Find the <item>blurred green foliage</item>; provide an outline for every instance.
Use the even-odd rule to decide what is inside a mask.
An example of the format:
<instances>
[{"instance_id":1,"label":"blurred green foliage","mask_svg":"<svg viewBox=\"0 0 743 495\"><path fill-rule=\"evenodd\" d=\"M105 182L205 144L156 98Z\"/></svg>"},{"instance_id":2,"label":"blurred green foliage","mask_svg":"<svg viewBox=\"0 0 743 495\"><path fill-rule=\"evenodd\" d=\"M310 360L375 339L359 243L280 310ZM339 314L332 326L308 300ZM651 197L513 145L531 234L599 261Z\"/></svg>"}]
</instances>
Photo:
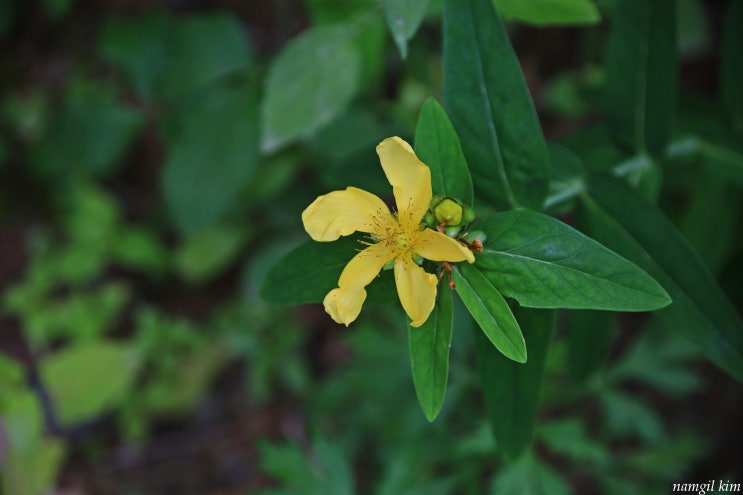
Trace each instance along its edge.
<instances>
[{"instance_id":1,"label":"blurred green foliage","mask_svg":"<svg viewBox=\"0 0 743 495\"><path fill-rule=\"evenodd\" d=\"M707 413L699 403L717 391L731 408L740 408L740 385L705 364L703 355L676 334L696 335L734 314L722 291L740 305L743 270L740 226L743 155L741 144L741 1L709 5L692 0L656 7L677 32L655 44L694 70L694 56L720 61L720 87L703 95L663 91L678 79L671 60L628 67L626 39L608 41L610 25L630 25L640 16L620 7L651 8L632 1L542 0L536 7L505 0L492 2L507 21L501 35L520 42L509 66L528 82L502 99L534 98L538 110L519 128L506 118L490 122L512 142L533 141L529 165L551 162L551 176L537 176L537 190L516 191L527 205L546 190L545 212L563 215L673 289L672 298L704 301L695 313L665 313L637 319L594 310L549 313L558 322L553 333L525 336L538 388L525 396L537 426L513 433L526 451L510 463L492 433L475 354L482 349L461 301L453 297L453 334L444 338L449 376L428 397L436 423L422 415L411 375L408 330L399 311L389 305L368 305L354 329L338 331L316 307L289 309L266 302L258 293L270 266L306 241L299 214L318 194L353 185L387 197L390 191L373 149L386 136L400 135L412 142L421 108L428 96L443 101L457 91L443 76L468 69L467 59L443 61L441 18L447 10L441 1L317 0L244 5L143 2L134 7L107 2L95 7L70 0L0 1L0 130L0 214L2 225L0 368L0 486L6 495L40 495L57 489L76 472L106 478L118 447L143 452L164 431L183 428L187 437L201 418L244 418L250 432L242 453L248 466L231 486L239 493L482 494L665 493L673 481L739 476L732 461L717 450L721 437L710 432L723 413ZM283 273L273 299L315 301L323 283L336 283L320 250L310 267L300 258ZM528 43L542 26L571 25L572 52L545 69L535 68L542 42ZM641 130L626 124L629 90L630 72L672 80L653 88ZM389 271L370 287L369 302L389 302L394 295ZM594 181L582 190L587 173L612 169L634 187ZM595 125L608 86L614 92L617 121ZM484 115L465 100L453 123L457 132ZM497 197L499 178L473 172L475 188ZM741 364L710 340L706 348L729 372ZM494 153L471 136L461 141L465 152ZM153 493L142 478L115 493ZM628 220L618 230L606 231L607 210ZM172 493L208 493L171 480ZM514 362L485 362L502 377ZM658 248L652 232L672 241L671 248ZM709 36L713 20L725 28L720 38ZM638 217L651 233L630 231ZM652 206L652 215L638 214L637 204ZM720 290L706 271L723 276ZM478 213L490 213L492 205L477 203ZM263 416L273 417L281 426L267 426ZM679 256L689 271L675 271ZM615 194L594 194L602 186Z\"/></svg>"}]
</instances>

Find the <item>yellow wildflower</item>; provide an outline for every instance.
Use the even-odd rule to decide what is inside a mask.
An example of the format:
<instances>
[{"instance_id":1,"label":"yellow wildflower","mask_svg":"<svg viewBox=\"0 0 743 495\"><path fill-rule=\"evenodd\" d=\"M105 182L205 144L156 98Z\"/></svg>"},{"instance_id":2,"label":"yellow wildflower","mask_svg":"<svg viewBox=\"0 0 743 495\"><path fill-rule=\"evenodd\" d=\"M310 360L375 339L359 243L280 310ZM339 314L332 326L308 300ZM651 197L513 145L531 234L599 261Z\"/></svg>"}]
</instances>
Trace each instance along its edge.
<instances>
[{"instance_id":1,"label":"yellow wildflower","mask_svg":"<svg viewBox=\"0 0 743 495\"><path fill-rule=\"evenodd\" d=\"M366 287L389 261L394 261L394 273L398 295L405 311L412 321L411 326L418 327L426 321L435 304L438 277L427 272L414 261L414 255L433 261L457 262L462 261L475 262L472 252L458 241L440 232L422 227L422 221L432 197L430 170L417 157L408 143L398 137L384 139L376 148L385 174L393 189L397 212L393 214L380 198L366 191L352 187L320 196L301 214L305 229L315 241L333 241L357 231L370 234L372 242L351 259L344 269L338 281L338 288L331 290L324 299L325 310L336 322L348 325L357 318L366 297Z\"/></svg>"}]
</instances>

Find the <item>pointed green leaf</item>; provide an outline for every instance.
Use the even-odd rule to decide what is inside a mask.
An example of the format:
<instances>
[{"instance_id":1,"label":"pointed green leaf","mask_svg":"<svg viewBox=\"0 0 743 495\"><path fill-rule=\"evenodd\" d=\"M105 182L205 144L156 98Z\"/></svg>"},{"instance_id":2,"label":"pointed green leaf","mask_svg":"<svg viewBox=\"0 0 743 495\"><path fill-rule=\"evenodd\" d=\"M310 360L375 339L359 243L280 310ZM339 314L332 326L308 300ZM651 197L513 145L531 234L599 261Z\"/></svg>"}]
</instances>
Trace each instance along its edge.
<instances>
[{"instance_id":1,"label":"pointed green leaf","mask_svg":"<svg viewBox=\"0 0 743 495\"><path fill-rule=\"evenodd\" d=\"M467 263L462 263L452 267L453 280L456 284L456 290L461 299L490 342L506 357L520 363L527 362L527 352L522 333L518 323L514 317L509 306L500 294L477 268Z\"/></svg>"},{"instance_id":2,"label":"pointed green leaf","mask_svg":"<svg viewBox=\"0 0 743 495\"><path fill-rule=\"evenodd\" d=\"M424 104L419 115L415 136L415 151L417 155L431 170L431 175L433 194L455 198L467 205L473 206L474 197L472 181L459 139L445 111L434 98L429 98Z\"/></svg>"},{"instance_id":3,"label":"pointed green leaf","mask_svg":"<svg viewBox=\"0 0 743 495\"><path fill-rule=\"evenodd\" d=\"M584 24L595 24L601 21L601 16L597 6L590 0L493 0L499 13L509 20L519 21L538 26Z\"/></svg>"},{"instance_id":4,"label":"pointed green leaf","mask_svg":"<svg viewBox=\"0 0 743 495\"><path fill-rule=\"evenodd\" d=\"M444 11L444 56L445 102L448 113L458 134L479 194L490 202L502 206L540 208L546 196L549 177L549 155L539 122L519 64L504 27L490 0L446 0Z\"/></svg>"},{"instance_id":5,"label":"pointed green leaf","mask_svg":"<svg viewBox=\"0 0 743 495\"><path fill-rule=\"evenodd\" d=\"M449 353L452 339L453 317L453 312L451 290L448 286L448 282L442 277L438 287L437 300L433 311L426 322L418 328L409 327L409 336L410 358L414 384L419 403L429 422L433 421L440 411L444 401L447 386L449 363Z\"/></svg>"},{"instance_id":6,"label":"pointed green leaf","mask_svg":"<svg viewBox=\"0 0 743 495\"><path fill-rule=\"evenodd\" d=\"M662 154L672 131L677 97L677 63L675 0L618 0L606 56L606 109L609 126L615 137L636 152L655 154Z\"/></svg>"},{"instance_id":7,"label":"pointed green leaf","mask_svg":"<svg viewBox=\"0 0 743 495\"><path fill-rule=\"evenodd\" d=\"M714 364L743 382L743 323L707 269L687 242L658 208L622 181L610 176L598 176L589 181L589 194L583 196L583 213L587 221L587 228L592 235L644 269L658 281L673 299L673 303L656 314L669 327L683 335L700 349Z\"/></svg>"},{"instance_id":8,"label":"pointed green leaf","mask_svg":"<svg viewBox=\"0 0 743 495\"><path fill-rule=\"evenodd\" d=\"M477 227L487 234L483 254L476 254L476 265L499 292L518 301L523 306L541 308L597 309L620 311L649 311L668 305L670 299L661 286L638 267L590 238L554 218L529 210L512 210L491 215Z\"/></svg>"},{"instance_id":9,"label":"pointed green leaf","mask_svg":"<svg viewBox=\"0 0 743 495\"><path fill-rule=\"evenodd\" d=\"M720 89L723 108L729 117L733 128L739 135L743 133L743 90L743 52L741 48L743 44L743 2L737 1L731 1L728 5L725 21L723 36L721 59Z\"/></svg>"},{"instance_id":10,"label":"pointed green leaf","mask_svg":"<svg viewBox=\"0 0 743 495\"><path fill-rule=\"evenodd\" d=\"M337 286L340 275L346 265L362 246L358 241L359 237L351 236L331 242L306 241L290 252L270 268L263 281L260 291L261 296L271 302L282 304L301 304L322 302L328 292ZM384 271L374 282L367 287L367 301L378 302L389 302L395 300L397 296L391 271Z\"/></svg>"},{"instance_id":11,"label":"pointed green leaf","mask_svg":"<svg viewBox=\"0 0 743 495\"><path fill-rule=\"evenodd\" d=\"M271 65L266 80L265 96L262 105L262 147L264 151L273 151L288 142L315 131L335 118L346 106L358 88L361 67L359 50L351 43L351 29L343 25L335 27L314 27L288 43Z\"/></svg>"},{"instance_id":12,"label":"pointed green leaf","mask_svg":"<svg viewBox=\"0 0 743 495\"><path fill-rule=\"evenodd\" d=\"M519 307L515 311L523 331L529 354L529 362L521 364L506 358L491 347L481 333L476 331L475 342L478 368L486 406L498 449L506 459L513 460L519 457L530 445L533 435L540 401L546 356L554 325L554 311L529 309Z\"/></svg>"},{"instance_id":13,"label":"pointed green leaf","mask_svg":"<svg viewBox=\"0 0 743 495\"><path fill-rule=\"evenodd\" d=\"M385 14L388 26L403 59L407 57L407 42L413 37L425 15L428 6L429 0L383 0Z\"/></svg>"}]
</instances>

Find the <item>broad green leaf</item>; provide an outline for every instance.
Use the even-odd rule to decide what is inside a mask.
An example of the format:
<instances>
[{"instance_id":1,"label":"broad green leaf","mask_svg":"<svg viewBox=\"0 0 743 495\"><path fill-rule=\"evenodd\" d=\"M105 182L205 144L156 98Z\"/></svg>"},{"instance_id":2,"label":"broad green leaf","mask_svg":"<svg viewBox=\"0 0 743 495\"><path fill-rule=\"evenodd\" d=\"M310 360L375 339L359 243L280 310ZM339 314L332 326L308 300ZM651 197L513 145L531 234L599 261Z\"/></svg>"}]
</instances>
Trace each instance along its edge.
<instances>
[{"instance_id":1,"label":"broad green leaf","mask_svg":"<svg viewBox=\"0 0 743 495\"><path fill-rule=\"evenodd\" d=\"M132 385L139 365L138 357L125 345L102 341L98 341L70 347L43 358L40 364L40 373L41 381L48 391L57 417L61 424L68 427L96 417L122 401Z\"/></svg>"},{"instance_id":2,"label":"broad green leaf","mask_svg":"<svg viewBox=\"0 0 743 495\"><path fill-rule=\"evenodd\" d=\"M260 290L261 296L271 302L282 304L301 304L322 302L328 292L337 286L340 275L345 266L363 245L359 243L358 237L350 236L331 242L319 242L308 240L293 250L276 263L267 273ZM397 296L391 271L383 271L381 276L367 287L367 301L384 302L395 300Z\"/></svg>"},{"instance_id":3,"label":"broad green leaf","mask_svg":"<svg viewBox=\"0 0 743 495\"><path fill-rule=\"evenodd\" d=\"M568 347L568 361L572 380L576 383L583 383L605 365L615 335L616 313L606 311L586 310L570 312L569 320Z\"/></svg>"},{"instance_id":4,"label":"broad green leaf","mask_svg":"<svg viewBox=\"0 0 743 495\"><path fill-rule=\"evenodd\" d=\"M179 108L168 120L167 139L169 146L162 182L165 199L176 224L182 232L189 234L199 230L222 217L235 203L241 191L247 186L256 165L259 148L258 141L257 85L252 81L241 81L233 86L222 87Z\"/></svg>"},{"instance_id":5,"label":"broad green leaf","mask_svg":"<svg viewBox=\"0 0 743 495\"><path fill-rule=\"evenodd\" d=\"M477 268L467 263L462 263L452 267L453 280L456 284L456 290L461 299L490 342L506 357L520 363L527 362L527 350L521 330L509 306L500 294Z\"/></svg>"},{"instance_id":6,"label":"broad green leaf","mask_svg":"<svg viewBox=\"0 0 743 495\"><path fill-rule=\"evenodd\" d=\"M615 138L638 153L662 154L672 131L676 105L677 89L677 61L675 0L617 0L611 33L606 56L606 109L609 126Z\"/></svg>"},{"instance_id":7,"label":"broad green leaf","mask_svg":"<svg viewBox=\"0 0 743 495\"><path fill-rule=\"evenodd\" d=\"M409 327L408 331L409 335L410 358L414 384L419 403L429 422L433 421L440 411L444 401L447 385L449 365L449 353L452 339L453 313L451 290L448 286L448 282L443 276L439 283L436 304L432 313L423 325L417 328Z\"/></svg>"},{"instance_id":8,"label":"broad green leaf","mask_svg":"<svg viewBox=\"0 0 743 495\"><path fill-rule=\"evenodd\" d=\"M407 42L413 37L425 15L429 0L383 0L383 3L388 26L403 59L407 57Z\"/></svg>"},{"instance_id":9,"label":"broad green leaf","mask_svg":"<svg viewBox=\"0 0 743 495\"><path fill-rule=\"evenodd\" d=\"M538 412L543 382L546 356L555 321L554 311L529 309L518 307L515 312L522 330L529 354L529 360L524 364L518 363L495 351L479 333L475 338L477 361L481 385L489 418L498 449L505 459L511 461L517 459L529 446L532 440Z\"/></svg>"},{"instance_id":10,"label":"broad green leaf","mask_svg":"<svg viewBox=\"0 0 743 495\"><path fill-rule=\"evenodd\" d=\"M499 292L518 301L523 306L541 308L597 309L620 311L650 311L667 305L671 301L661 286L638 267L595 241L558 220L540 213L524 210L512 210L491 215L477 227L487 234L483 253L476 255L476 265Z\"/></svg>"},{"instance_id":11,"label":"broad green leaf","mask_svg":"<svg viewBox=\"0 0 743 495\"><path fill-rule=\"evenodd\" d=\"M589 181L589 194L583 196L583 213L587 221L587 230L595 237L644 269L660 283L674 301L671 305L656 313L666 325L678 332L699 348L714 364L743 382L743 324L721 290L694 251L658 208L620 180L609 176L598 176Z\"/></svg>"},{"instance_id":12,"label":"broad green leaf","mask_svg":"<svg viewBox=\"0 0 743 495\"><path fill-rule=\"evenodd\" d=\"M446 0L444 12L444 53L445 107L459 136L478 194L490 202L500 206L540 208L546 196L549 177L549 155L539 122L518 61L509 40L507 33L490 0Z\"/></svg>"},{"instance_id":13,"label":"broad green leaf","mask_svg":"<svg viewBox=\"0 0 743 495\"><path fill-rule=\"evenodd\" d=\"M273 151L290 141L313 132L331 121L343 111L357 90L361 68L359 51L351 43L352 32L348 26L312 28L288 43L271 65L266 80L265 94L262 104L262 148L266 151Z\"/></svg>"},{"instance_id":14,"label":"broad green leaf","mask_svg":"<svg viewBox=\"0 0 743 495\"><path fill-rule=\"evenodd\" d=\"M586 24L598 24L601 20L601 16L597 6L590 0L493 0L498 11L504 18L538 26Z\"/></svg>"},{"instance_id":15,"label":"broad green leaf","mask_svg":"<svg viewBox=\"0 0 743 495\"><path fill-rule=\"evenodd\" d=\"M197 89L206 87L224 77L250 67L252 57L242 24L233 14L223 13L203 14L175 19L168 34L168 63L158 82L160 93L168 99L180 98Z\"/></svg>"},{"instance_id":16,"label":"broad green leaf","mask_svg":"<svg viewBox=\"0 0 743 495\"><path fill-rule=\"evenodd\" d=\"M728 5L728 9L726 14L723 35L721 58L720 88L722 105L730 120L733 128L739 135L743 135L743 90L743 52L741 48L743 44L743 2L737 1L731 1Z\"/></svg>"},{"instance_id":17,"label":"broad green leaf","mask_svg":"<svg viewBox=\"0 0 743 495\"><path fill-rule=\"evenodd\" d=\"M445 111L434 98L429 98L424 104L419 115L415 136L415 151L417 155L431 170L431 175L433 194L455 198L467 205L473 206L474 198L472 181L459 139Z\"/></svg>"}]
</instances>

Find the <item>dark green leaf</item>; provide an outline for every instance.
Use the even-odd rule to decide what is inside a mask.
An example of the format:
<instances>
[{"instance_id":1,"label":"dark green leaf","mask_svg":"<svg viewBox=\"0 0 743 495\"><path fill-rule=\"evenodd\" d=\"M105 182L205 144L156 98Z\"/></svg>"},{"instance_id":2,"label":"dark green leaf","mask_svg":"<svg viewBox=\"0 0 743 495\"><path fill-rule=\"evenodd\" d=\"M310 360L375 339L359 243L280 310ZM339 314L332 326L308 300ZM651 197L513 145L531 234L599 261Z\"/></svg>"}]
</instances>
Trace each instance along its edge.
<instances>
[{"instance_id":1,"label":"dark green leaf","mask_svg":"<svg viewBox=\"0 0 743 495\"><path fill-rule=\"evenodd\" d=\"M451 290L446 279L442 277L438 287L437 300L433 311L426 322L419 328L409 327L409 340L411 365L414 383L418 400L428 421L433 421L440 411L444 401L447 385L449 365L449 353L452 339L453 317L453 312Z\"/></svg>"},{"instance_id":2,"label":"dark green leaf","mask_svg":"<svg viewBox=\"0 0 743 495\"><path fill-rule=\"evenodd\" d=\"M273 151L287 142L315 131L339 115L346 106L358 88L361 65L359 51L350 43L351 31L347 26L312 28L290 42L272 63L266 81L265 95L262 104L262 148L267 151Z\"/></svg>"},{"instance_id":3,"label":"dark green leaf","mask_svg":"<svg viewBox=\"0 0 743 495\"><path fill-rule=\"evenodd\" d=\"M619 141L639 153L662 154L672 131L677 98L677 64L675 0L618 0L606 57L606 107L608 123L613 134Z\"/></svg>"},{"instance_id":4,"label":"dark green leaf","mask_svg":"<svg viewBox=\"0 0 743 495\"><path fill-rule=\"evenodd\" d=\"M671 301L661 286L639 268L590 238L552 217L526 210L515 210L493 214L477 227L487 234L484 252L476 255L476 265L501 294L514 298L526 307L589 309L624 311L649 311L665 306Z\"/></svg>"},{"instance_id":5,"label":"dark green leaf","mask_svg":"<svg viewBox=\"0 0 743 495\"><path fill-rule=\"evenodd\" d=\"M283 304L321 303L328 292L337 286L341 272L350 259L363 247L358 241L358 237L344 237L334 242L319 242L308 240L289 253L268 271L260 290L261 296L272 302ZM367 287L367 301L386 302L394 300L397 296L391 271L384 271L380 277Z\"/></svg>"},{"instance_id":6,"label":"dark green leaf","mask_svg":"<svg viewBox=\"0 0 743 495\"><path fill-rule=\"evenodd\" d=\"M601 21L601 15L596 5L590 0L493 0L498 12L506 18L538 26L584 24L595 24Z\"/></svg>"},{"instance_id":7,"label":"dark green leaf","mask_svg":"<svg viewBox=\"0 0 743 495\"><path fill-rule=\"evenodd\" d=\"M533 454L529 452L514 463L507 466L498 472L494 480L492 493L500 495L569 495L573 493L569 484L557 473Z\"/></svg>"},{"instance_id":8,"label":"dark green leaf","mask_svg":"<svg viewBox=\"0 0 743 495\"><path fill-rule=\"evenodd\" d=\"M176 223L182 232L191 233L210 224L221 217L233 205L242 189L246 187L253 173L258 155L258 124L256 84L251 81L242 81L240 85L222 88L218 91L210 92L182 107L171 117L168 141L170 145L162 179L165 198Z\"/></svg>"},{"instance_id":9,"label":"dark green leaf","mask_svg":"<svg viewBox=\"0 0 743 495\"><path fill-rule=\"evenodd\" d=\"M608 357L615 333L616 313L604 311L584 310L570 312L570 322L568 338L569 365L572 379L577 383L583 382L603 367Z\"/></svg>"},{"instance_id":10,"label":"dark green leaf","mask_svg":"<svg viewBox=\"0 0 743 495\"><path fill-rule=\"evenodd\" d=\"M429 98L424 104L418 118L415 137L415 151L417 155L431 170L431 175L433 194L455 198L467 205L473 206L474 198L472 181L459 139L443 108L433 98Z\"/></svg>"},{"instance_id":11,"label":"dark green leaf","mask_svg":"<svg viewBox=\"0 0 743 495\"><path fill-rule=\"evenodd\" d=\"M658 208L620 180L609 176L597 176L589 182L589 194L582 197L588 229L592 235L644 269L662 284L674 303L657 313L665 324L677 331L698 347L715 364L739 380L743 380L743 325L727 299L694 251Z\"/></svg>"},{"instance_id":12,"label":"dark green leaf","mask_svg":"<svg viewBox=\"0 0 743 495\"><path fill-rule=\"evenodd\" d=\"M388 26L403 59L407 57L407 41L413 37L425 15L429 0L383 0L384 8Z\"/></svg>"},{"instance_id":13,"label":"dark green leaf","mask_svg":"<svg viewBox=\"0 0 743 495\"><path fill-rule=\"evenodd\" d=\"M490 0L446 0L444 12L444 56L445 100L447 111L457 131L478 192L484 199L501 206L522 206L537 209L541 207L547 192L549 173L549 154L536 113L517 59L503 25Z\"/></svg>"},{"instance_id":14,"label":"dark green leaf","mask_svg":"<svg viewBox=\"0 0 743 495\"><path fill-rule=\"evenodd\" d=\"M519 325L506 302L500 294L477 268L467 263L461 263L452 268L453 279L456 284L456 291L471 314L489 340L504 356L520 363L527 362L527 351Z\"/></svg>"},{"instance_id":15,"label":"dark green leaf","mask_svg":"<svg viewBox=\"0 0 743 495\"><path fill-rule=\"evenodd\" d=\"M530 358L526 364L521 364L508 359L496 351L480 333L476 332L475 342L480 380L490 421L499 451L508 460L515 460L528 448L531 442L537 418L544 375L545 360L554 325L554 311L517 308L516 313L524 333Z\"/></svg>"},{"instance_id":16,"label":"dark green leaf","mask_svg":"<svg viewBox=\"0 0 743 495\"><path fill-rule=\"evenodd\" d=\"M584 423L575 416L568 419L552 421L538 427L538 437L554 452L568 457L576 461L604 465L612 459L605 445L590 439Z\"/></svg>"},{"instance_id":17,"label":"dark green leaf","mask_svg":"<svg viewBox=\"0 0 743 495\"><path fill-rule=\"evenodd\" d=\"M731 120L733 129L743 136L743 85L743 51L741 47L743 43L743 2L737 1L729 1L726 15L723 36L721 59L720 89L723 108Z\"/></svg>"}]
</instances>

